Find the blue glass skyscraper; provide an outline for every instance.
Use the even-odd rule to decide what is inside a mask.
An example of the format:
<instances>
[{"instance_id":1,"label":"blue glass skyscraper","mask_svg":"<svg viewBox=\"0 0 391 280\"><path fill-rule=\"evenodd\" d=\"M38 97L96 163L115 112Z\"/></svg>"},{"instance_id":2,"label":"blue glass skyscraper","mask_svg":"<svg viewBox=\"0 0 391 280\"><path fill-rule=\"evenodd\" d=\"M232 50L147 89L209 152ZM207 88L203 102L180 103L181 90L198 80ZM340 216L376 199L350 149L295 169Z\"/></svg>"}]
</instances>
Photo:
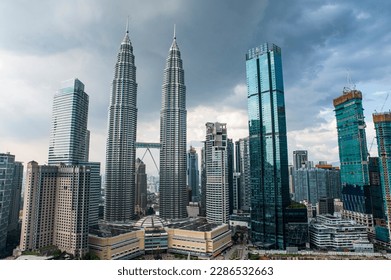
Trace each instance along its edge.
<instances>
[{"instance_id":1,"label":"blue glass skyscraper","mask_svg":"<svg viewBox=\"0 0 391 280\"><path fill-rule=\"evenodd\" d=\"M251 193L251 241L267 248L276 248L281 249L285 247L284 224L284 209L290 205L287 142L287 138L282 67L281 49L273 44L266 43L248 51L246 55L246 70L248 94L249 140Z\"/></svg>"},{"instance_id":2,"label":"blue glass skyscraper","mask_svg":"<svg viewBox=\"0 0 391 280\"><path fill-rule=\"evenodd\" d=\"M52 128L51 131L49 148L48 161L49 165L64 163L65 164L76 164L88 161L88 154L87 150L88 146L87 140L89 135L87 131L88 113L89 97L84 90L84 85L79 79L71 79L66 81L62 82L60 91L55 94L53 104Z\"/></svg>"},{"instance_id":3,"label":"blue glass skyscraper","mask_svg":"<svg viewBox=\"0 0 391 280\"><path fill-rule=\"evenodd\" d=\"M358 90L345 88L343 94L333 100L337 125L341 180L342 190L342 199L344 207L343 217L355 220L359 223L369 226L373 225L371 198L369 183L368 154L366 137L364 116L362 104L362 93Z\"/></svg>"},{"instance_id":4,"label":"blue glass skyscraper","mask_svg":"<svg viewBox=\"0 0 391 280\"><path fill-rule=\"evenodd\" d=\"M391 235L391 197L390 193L391 189L391 112L387 112L385 113L381 113L373 114L373 119L376 131L376 136L377 140L378 148L380 175L383 198L383 204L385 215L388 232L388 242Z\"/></svg>"}]
</instances>

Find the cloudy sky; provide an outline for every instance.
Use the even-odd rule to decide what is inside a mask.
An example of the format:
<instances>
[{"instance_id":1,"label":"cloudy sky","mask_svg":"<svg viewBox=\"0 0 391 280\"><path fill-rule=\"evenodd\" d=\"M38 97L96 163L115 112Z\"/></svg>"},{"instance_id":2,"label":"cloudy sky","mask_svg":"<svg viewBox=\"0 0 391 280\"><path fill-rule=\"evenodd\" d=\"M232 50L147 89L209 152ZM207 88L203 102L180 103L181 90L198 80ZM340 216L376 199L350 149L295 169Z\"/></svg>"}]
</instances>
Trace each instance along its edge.
<instances>
[{"instance_id":1,"label":"cloudy sky","mask_svg":"<svg viewBox=\"0 0 391 280\"><path fill-rule=\"evenodd\" d=\"M338 150L332 99L341 95L344 86L355 87L362 91L366 118L368 146L373 142L370 154L377 155L372 116L373 111L390 111L391 99L387 97L391 91L391 16L391 1L327 1L305 0L299 1L235 0L150 0L146 1L70 0L49 1L1 0L0 5L0 152L9 152L25 163L34 159L43 165L47 160L53 97L62 81L75 77L82 81L90 98L88 126L91 132L90 160L105 163L105 145L107 130L107 110L109 103L110 87L117 53L125 32L126 20L130 16L130 34L136 60L138 91L138 141L158 142L161 99L161 87L165 62L172 40L174 23L176 27L177 41L182 54L187 89L188 143L198 147L205 136L205 123L209 121L227 122L228 136L236 140L248 135L245 66L245 54L248 49L266 42L275 43L282 48L289 155L296 149L308 149L310 160L338 162ZM151 175L156 172L146 155L147 170ZM140 157L145 151L138 151Z\"/></svg>"}]
</instances>

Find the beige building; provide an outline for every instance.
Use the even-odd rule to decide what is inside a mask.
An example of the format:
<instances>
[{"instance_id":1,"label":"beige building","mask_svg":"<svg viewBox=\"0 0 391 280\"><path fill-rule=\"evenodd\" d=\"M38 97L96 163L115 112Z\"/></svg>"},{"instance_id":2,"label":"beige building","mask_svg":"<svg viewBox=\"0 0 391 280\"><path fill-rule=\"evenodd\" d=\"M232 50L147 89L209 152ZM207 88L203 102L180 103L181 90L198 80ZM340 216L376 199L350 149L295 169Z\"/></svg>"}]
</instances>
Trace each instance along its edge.
<instances>
[{"instance_id":1,"label":"beige building","mask_svg":"<svg viewBox=\"0 0 391 280\"><path fill-rule=\"evenodd\" d=\"M90 252L98 257L102 260L121 259L131 259L144 254L144 230L127 225L117 225L101 224L98 226L93 226L89 235L89 248Z\"/></svg>"},{"instance_id":2,"label":"beige building","mask_svg":"<svg viewBox=\"0 0 391 280\"><path fill-rule=\"evenodd\" d=\"M91 168L87 166L60 166L58 169L57 180L55 214L55 223L53 244L57 246L61 250L78 257L85 255L88 251L89 209Z\"/></svg>"},{"instance_id":3,"label":"beige building","mask_svg":"<svg viewBox=\"0 0 391 280\"><path fill-rule=\"evenodd\" d=\"M21 251L34 250L53 244L54 226L54 210L56 198L57 167L53 166L39 166L37 162L32 161L27 164L25 187L24 194L24 201L22 225L20 247Z\"/></svg>"},{"instance_id":4,"label":"beige building","mask_svg":"<svg viewBox=\"0 0 391 280\"><path fill-rule=\"evenodd\" d=\"M94 227L89 236L89 248L91 253L104 260L113 259L132 259L145 254L158 254L166 252L173 253L196 256L201 259L209 259L218 255L224 250L232 245L231 240L231 232L227 224L211 224L207 222L205 218L198 218L194 219L188 218L175 223L170 223L156 216L147 216L136 222L134 226L126 225L101 224L99 227Z\"/></svg>"},{"instance_id":5,"label":"beige building","mask_svg":"<svg viewBox=\"0 0 391 280\"><path fill-rule=\"evenodd\" d=\"M21 251L32 250L37 250L43 247L53 245L57 246L62 251L64 251L77 257L81 257L88 252L88 222L90 179L90 167L86 166L65 166L65 165L53 166L39 165L34 161L28 163L27 167L22 228L20 247Z\"/></svg>"},{"instance_id":6,"label":"beige building","mask_svg":"<svg viewBox=\"0 0 391 280\"><path fill-rule=\"evenodd\" d=\"M228 224L212 224L207 222L205 218L198 218L196 219L189 219L183 222L172 224L165 228L168 234L168 252L174 253L187 254L207 259L215 257L225 249L231 246L231 231L229 228Z\"/></svg>"}]
</instances>

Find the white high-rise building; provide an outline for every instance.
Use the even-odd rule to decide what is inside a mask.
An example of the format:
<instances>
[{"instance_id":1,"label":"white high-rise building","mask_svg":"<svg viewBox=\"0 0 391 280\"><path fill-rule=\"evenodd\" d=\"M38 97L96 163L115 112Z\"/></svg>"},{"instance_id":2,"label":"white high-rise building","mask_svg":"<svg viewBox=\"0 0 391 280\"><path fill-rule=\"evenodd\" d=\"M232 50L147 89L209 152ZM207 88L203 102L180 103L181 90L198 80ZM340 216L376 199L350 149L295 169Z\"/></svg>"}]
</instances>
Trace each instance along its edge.
<instances>
[{"instance_id":1,"label":"white high-rise building","mask_svg":"<svg viewBox=\"0 0 391 280\"><path fill-rule=\"evenodd\" d=\"M227 131L225 123L215 123L207 122L206 127L205 156L206 174L206 216L209 223L228 223L229 215L229 194L228 171L227 140Z\"/></svg>"},{"instance_id":2,"label":"white high-rise building","mask_svg":"<svg viewBox=\"0 0 391 280\"><path fill-rule=\"evenodd\" d=\"M61 83L60 91L55 94L53 103L52 124L50 139L48 161L48 165L61 164L75 164L88 161L88 151L89 143L85 143L89 140L87 129L89 97L84 91L84 85L79 79L71 79Z\"/></svg>"},{"instance_id":3,"label":"white high-rise building","mask_svg":"<svg viewBox=\"0 0 391 280\"><path fill-rule=\"evenodd\" d=\"M160 126L160 203L160 217L168 219L182 218L187 216L186 206L188 205L186 182L187 163L186 154L186 131L187 127L186 123L187 119L186 104L186 89L184 81L184 73L180 51L177 44L175 34L173 40L166 63L166 67L164 71L164 79L162 87L162 102Z\"/></svg>"},{"instance_id":4,"label":"white high-rise building","mask_svg":"<svg viewBox=\"0 0 391 280\"><path fill-rule=\"evenodd\" d=\"M109 110L108 115L108 133L106 151L105 195L105 220L109 222L125 222L129 221L134 217L135 211L135 147L137 127L137 91L135 58L133 54L133 48L129 36L128 26L125 36L121 44L116 63L112 85Z\"/></svg>"}]
</instances>

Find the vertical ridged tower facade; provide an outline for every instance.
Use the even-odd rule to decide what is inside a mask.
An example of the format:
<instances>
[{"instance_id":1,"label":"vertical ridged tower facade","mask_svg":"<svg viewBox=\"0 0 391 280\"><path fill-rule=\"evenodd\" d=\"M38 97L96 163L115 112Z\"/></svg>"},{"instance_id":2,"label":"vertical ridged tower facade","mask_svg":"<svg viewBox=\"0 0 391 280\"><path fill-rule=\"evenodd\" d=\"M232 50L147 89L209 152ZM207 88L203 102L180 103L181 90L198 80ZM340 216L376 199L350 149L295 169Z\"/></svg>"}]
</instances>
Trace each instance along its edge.
<instances>
[{"instance_id":1,"label":"vertical ridged tower facade","mask_svg":"<svg viewBox=\"0 0 391 280\"><path fill-rule=\"evenodd\" d=\"M176 41L175 32L173 40L166 63L166 67L164 71L164 78L162 88L162 102L160 126L160 142L161 146L160 151L160 217L167 219L183 218L187 216L186 208L187 204L186 175L187 170L186 147L186 123L187 119L186 104L186 89L184 81L184 72L182 63L181 54Z\"/></svg>"},{"instance_id":2,"label":"vertical ridged tower facade","mask_svg":"<svg viewBox=\"0 0 391 280\"><path fill-rule=\"evenodd\" d=\"M284 211L290 203L289 190L287 135L284 94L282 60L281 49L273 44L265 43L255 48L250 49L246 55L246 69L248 96L249 138L250 166L251 201L251 239L253 243L258 242L266 248L285 249L286 240L284 222Z\"/></svg>"},{"instance_id":3,"label":"vertical ridged tower facade","mask_svg":"<svg viewBox=\"0 0 391 280\"><path fill-rule=\"evenodd\" d=\"M106 199L105 204L105 220L109 222L125 222L129 221L133 218L135 209L135 148L137 125L137 95L136 68L134 62L133 48L129 36L128 27L125 36L121 44L116 63L114 77L112 85L108 118L108 134L106 152L106 176L105 195Z\"/></svg>"}]
</instances>

